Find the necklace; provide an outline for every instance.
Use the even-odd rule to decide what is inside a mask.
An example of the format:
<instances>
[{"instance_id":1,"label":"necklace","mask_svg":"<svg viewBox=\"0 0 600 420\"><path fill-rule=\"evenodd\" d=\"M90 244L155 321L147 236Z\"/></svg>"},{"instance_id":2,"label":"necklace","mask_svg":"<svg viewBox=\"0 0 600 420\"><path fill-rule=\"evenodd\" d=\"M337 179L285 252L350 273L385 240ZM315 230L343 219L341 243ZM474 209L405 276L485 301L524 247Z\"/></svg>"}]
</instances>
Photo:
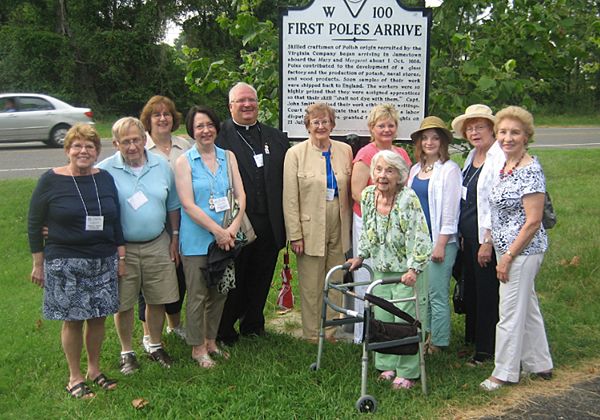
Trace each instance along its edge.
<instances>
[{"instance_id":1,"label":"necklace","mask_svg":"<svg viewBox=\"0 0 600 420\"><path fill-rule=\"evenodd\" d=\"M505 179L509 177L513 174L514 169L518 167L524 157L526 153L527 152L523 152L523 153L516 163L513 166L510 170L506 171L506 169L508 164L508 160L505 162L504 166L500 171L500 177L501 179Z\"/></svg>"},{"instance_id":2,"label":"necklace","mask_svg":"<svg viewBox=\"0 0 600 420\"><path fill-rule=\"evenodd\" d=\"M424 165L422 168L422 170L424 173L428 173L432 171L434 167L433 163L428 165Z\"/></svg>"},{"instance_id":3,"label":"necklace","mask_svg":"<svg viewBox=\"0 0 600 420\"><path fill-rule=\"evenodd\" d=\"M382 233L384 234L380 235L380 231L377 220L378 212L377 207L378 209L378 204L379 194L375 193L375 231L377 236L379 240L379 245L384 245L388 233L390 229L391 218L392 208L395 202L397 193L395 193L392 200L390 205L390 209L387 215L386 222Z\"/></svg>"}]
</instances>

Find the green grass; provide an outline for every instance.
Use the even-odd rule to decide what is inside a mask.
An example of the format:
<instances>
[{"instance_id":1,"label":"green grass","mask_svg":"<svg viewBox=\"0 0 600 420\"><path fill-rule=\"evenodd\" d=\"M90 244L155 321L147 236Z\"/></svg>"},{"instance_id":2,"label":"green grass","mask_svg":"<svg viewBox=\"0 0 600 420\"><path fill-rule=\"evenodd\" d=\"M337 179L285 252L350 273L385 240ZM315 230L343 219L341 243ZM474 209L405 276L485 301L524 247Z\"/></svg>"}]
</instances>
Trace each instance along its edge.
<instances>
[{"instance_id":1,"label":"green grass","mask_svg":"<svg viewBox=\"0 0 600 420\"><path fill-rule=\"evenodd\" d=\"M177 362L171 370L164 370L141 357L142 369L131 377L124 377L118 372L117 361L119 346L112 319L107 320L106 340L103 346L102 365L108 376L119 379L119 389L113 393L100 392L94 400L87 402L72 400L63 389L67 379L67 368L59 341L60 322L41 320L42 291L29 282L31 263L26 236L26 216L29 197L35 184L34 180L0 181L0 223L2 264L0 268L0 319L3 325L0 352L0 411L2 418L105 418L118 419L141 418L348 418L359 417L353 406L360 393L360 348L349 344L326 345L320 372L311 372L308 367L316 359L316 346L273 332L263 339L244 339L233 348L231 359L208 372L200 370L190 359L190 348L170 335L164 341ZM535 151L544 168L558 217L558 224L550 233L550 247L536 282L556 369L584 367L588 360L597 357L600 346L600 280L600 230L598 223L600 188L595 174L600 155L600 148L587 150ZM379 405L375 418L435 418L444 415L448 407L482 407L505 393L491 395L478 391L478 383L491 373L491 364L478 368L466 368L456 352L462 347L463 317L453 316L453 340L448 352L427 358L427 366L430 394L423 397L418 387L406 392L393 392L388 385L378 383L373 369L369 371L368 393L376 397ZM265 313L270 318L277 316L274 302L280 281L277 274ZM130 405L134 398L145 398L150 404L139 412ZM580 256L580 266L565 266L560 262L575 257ZM141 332L138 325L135 334L138 352ZM294 291L297 291L297 273L294 271ZM547 386L556 386L558 381L552 381Z\"/></svg>"},{"instance_id":2,"label":"green grass","mask_svg":"<svg viewBox=\"0 0 600 420\"><path fill-rule=\"evenodd\" d=\"M536 126L551 127L595 126L600 126L600 114L594 114L534 114ZM96 120L96 127L102 139L103 138L112 138L111 129L112 125L119 117L104 117L104 118ZM181 136L187 136L184 121L175 133L175 134Z\"/></svg>"},{"instance_id":3,"label":"green grass","mask_svg":"<svg viewBox=\"0 0 600 420\"><path fill-rule=\"evenodd\" d=\"M569 114L549 114L539 113L534 115L535 122L536 126L551 127L571 127L596 126L600 126L600 114L596 112L597 113Z\"/></svg>"}]
</instances>

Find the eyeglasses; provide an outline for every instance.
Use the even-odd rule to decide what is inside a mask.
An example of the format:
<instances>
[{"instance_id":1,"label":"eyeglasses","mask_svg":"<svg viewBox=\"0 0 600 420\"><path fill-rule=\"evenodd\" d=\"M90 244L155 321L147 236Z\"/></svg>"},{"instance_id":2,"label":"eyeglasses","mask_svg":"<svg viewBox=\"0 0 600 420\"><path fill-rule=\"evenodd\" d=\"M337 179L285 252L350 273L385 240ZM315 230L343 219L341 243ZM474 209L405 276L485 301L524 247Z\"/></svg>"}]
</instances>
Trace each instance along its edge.
<instances>
[{"instance_id":1,"label":"eyeglasses","mask_svg":"<svg viewBox=\"0 0 600 420\"><path fill-rule=\"evenodd\" d=\"M70 149L72 149L76 151L80 151L84 148L87 152L88 151L96 150L96 149L95 145L86 145L78 144L74 144L70 146Z\"/></svg>"},{"instance_id":2,"label":"eyeglasses","mask_svg":"<svg viewBox=\"0 0 600 420\"><path fill-rule=\"evenodd\" d=\"M470 133L475 132L480 133L484 131L488 128L487 126L479 125L477 126L475 126L467 127L465 130L466 133Z\"/></svg>"},{"instance_id":3,"label":"eyeglasses","mask_svg":"<svg viewBox=\"0 0 600 420\"><path fill-rule=\"evenodd\" d=\"M122 141L118 141L118 144L123 146L127 148L131 146L132 145L136 146L140 145L143 141L143 139L141 138L134 138L136 139Z\"/></svg>"},{"instance_id":4,"label":"eyeglasses","mask_svg":"<svg viewBox=\"0 0 600 420\"><path fill-rule=\"evenodd\" d=\"M207 123L205 124L199 124L195 126L195 129L199 130L210 129L215 129L215 124L211 123Z\"/></svg>"},{"instance_id":5,"label":"eyeglasses","mask_svg":"<svg viewBox=\"0 0 600 420\"><path fill-rule=\"evenodd\" d=\"M172 118L172 114L169 112L163 112L161 113L154 113L152 114L152 118L159 119L162 117L166 118L164 119Z\"/></svg>"},{"instance_id":6,"label":"eyeglasses","mask_svg":"<svg viewBox=\"0 0 600 420\"><path fill-rule=\"evenodd\" d=\"M242 104L246 103L253 104L257 103L259 101L255 98L244 98L240 99L232 100L231 103Z\"/></svg>"},{"instance_id":7,"label":"eyeglasses","mask_svg":"<svg viewBox=\"0 0 600 420\"><path fill-rule=\"evenodd\" d=\"M312 120L314 121L310 121L310 124L315 127L323 126L324 127L328 127L331 123L331 121L329 120Z\"/></svg>"}]
</instances>

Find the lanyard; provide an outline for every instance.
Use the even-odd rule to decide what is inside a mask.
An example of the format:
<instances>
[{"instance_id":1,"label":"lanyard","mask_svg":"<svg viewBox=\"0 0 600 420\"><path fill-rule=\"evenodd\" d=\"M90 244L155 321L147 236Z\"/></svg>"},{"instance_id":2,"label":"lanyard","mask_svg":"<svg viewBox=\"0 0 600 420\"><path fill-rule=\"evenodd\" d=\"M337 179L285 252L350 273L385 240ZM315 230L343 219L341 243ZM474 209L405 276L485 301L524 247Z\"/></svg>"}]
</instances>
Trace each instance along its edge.
<instances>
[{"instance_id":1,"label":"lanyard","mask_svg":"<svg viewBox=\"0 0 600 420\"><path fill-rule=\"evenodd\" d=\"M70 173L83 206L86 214L86 217L89 216L87 207L83 198L80 190L76 181L76 180L71 171L70 172L72 173ZM102 216L102 210L99 198L99 195L97 186L94 175L92 174L91 174L94 185L98 203L100 216Z\"/></svg>"},{"instance_id":2,"label":"lanyard","mask_svg":"<svg viewBox=\"0 0 600 420\"><path fill-rule=\"evenodd\" d=\"M467 181L465 188L469 189L468 188L469 186L474 177L478 174L482 167L484 166L485 162L470 176L470 177ZM474 165L470 164L469 169L465 174L465 177L469 171L474 167L472 166ZM464 176L463 179L464 181Z\"/></svg>"}]
</instances>

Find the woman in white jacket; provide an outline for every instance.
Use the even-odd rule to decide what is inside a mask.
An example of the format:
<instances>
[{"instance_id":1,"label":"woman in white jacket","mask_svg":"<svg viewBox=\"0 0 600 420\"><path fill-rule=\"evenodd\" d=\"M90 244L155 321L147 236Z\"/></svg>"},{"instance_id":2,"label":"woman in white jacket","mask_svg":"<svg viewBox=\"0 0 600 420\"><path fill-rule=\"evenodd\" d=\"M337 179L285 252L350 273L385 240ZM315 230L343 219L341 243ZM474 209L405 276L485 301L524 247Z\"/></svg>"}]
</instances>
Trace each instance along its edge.
<instances>
[{"instance_id":1,"label":"woman in white jacket","mask_svg":"<svg viewBox=\"0 0 600 420\"><path fill-rule=\"evenodd\" d=\"M458 250L457 239L461 186L461 172L459 166L449 158L448 148L453 136L439 117L431 116L423 120L418 130L410 135L415 143L415 158L418 162L411 168L408 184L416 193L420 200L428 225L430 235L434 245L431 260L424 273L428 286L428 310L426 324L426 330L430 333L427 343L427 353L434 353L448 346L450 341L450 320L449 289L452 269Z\"/></svg>"}]
</instances>

